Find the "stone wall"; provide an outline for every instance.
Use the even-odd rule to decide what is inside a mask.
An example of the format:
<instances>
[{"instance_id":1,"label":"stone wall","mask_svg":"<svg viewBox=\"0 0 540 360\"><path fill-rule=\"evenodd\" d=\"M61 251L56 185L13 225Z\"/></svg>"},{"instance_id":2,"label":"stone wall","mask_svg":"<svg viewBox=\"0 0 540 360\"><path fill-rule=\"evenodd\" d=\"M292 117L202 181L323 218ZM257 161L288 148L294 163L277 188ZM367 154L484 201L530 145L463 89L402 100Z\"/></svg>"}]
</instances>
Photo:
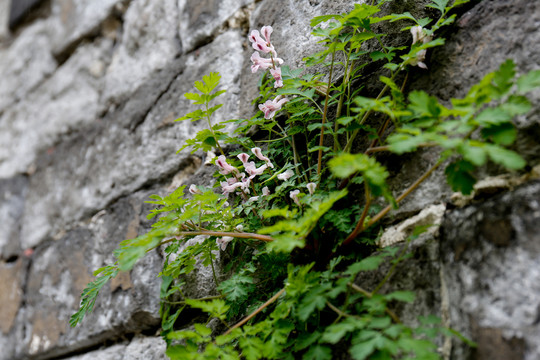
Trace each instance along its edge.
<instances>
[{"instance_id":1,"label":"stone wall","mask_svg":"<svg viewBox=\"0 0 540 360\"><path fill-rule=\"evenodd\" d=\"M180 185L212 181L201 154L175 153L185 139L194 135L204 124L172 121L191 110L183 94L191 89L194 80L211 71L219 71L228 94L218 117L227 118L249 117L254 110L251 104L257 79L249 70L250 49L246 36L249 30L270 24L274 27L273 41L281 56L292 67L302 67L302 57L318 48L308 23L313 16L350 10L351 0L45 0L28 12L14 29L8 29L9 0L0 1L0 267L0 359L163 359L164 342L159 338L159 271L162 259L158 251L143 259L130 273L119 276L100 295L94 313L75 329L67 323L93 270L111 261L111 252L121 240L146 232L151 225L145 216L151 208L144 202L150 194L170 191ZM415 257L402 267L392 283L394 287L418 289L418 303L400 310L403 317L413 319L420 313L434 313L479 343L476 351L455 342L441 344L452 359L540 359L540 236L540 184L532 180L539 175L533 172L490 192L503 191L502 195L485 194L461 210L447 207L451 195L441 170L417 190L390 218L396 223L435 203L447 209L440 230L414 244ZM455 26L444 34L448 43L429 54L429 71L412 69L409 89L424 88L444 100L462 95L487 72L495 70L507 57L514 60L520 73L540 67L540 3L527 0L483 0L464 7ZM534 110L518 119L519 139L515 146L533 167L540 159L540 93L536 92ZM395 175L392 188L397 194L434 161L436 154L426 151L398 162L391 157L385 160ZM426 1L395 0L386 12L409 11L422 17ZM388 30L396 44L410 41L408 34L399 32L400 24ZM201 294L209 291L203 269L194 289ZM378 76L366 74L368 92ZM498 169L487 168L482 175L498 175Z\"/></svg>"}]
</instances>

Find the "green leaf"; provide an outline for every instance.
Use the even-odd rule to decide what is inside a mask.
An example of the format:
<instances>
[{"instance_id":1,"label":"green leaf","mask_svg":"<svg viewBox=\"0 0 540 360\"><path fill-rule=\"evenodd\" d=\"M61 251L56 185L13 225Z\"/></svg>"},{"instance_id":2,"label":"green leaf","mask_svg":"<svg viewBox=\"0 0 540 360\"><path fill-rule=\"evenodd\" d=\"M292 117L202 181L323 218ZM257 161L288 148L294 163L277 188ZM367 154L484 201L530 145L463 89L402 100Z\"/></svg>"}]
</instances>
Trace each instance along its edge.
<instances>
[{"instance_id":1,"label":"green leaf","mask_svg":"<svg viewBox=\"0 0 540 360\"><path fill-rule=\"evenodd\" d=\"M353 359L356 360L363 360L367 359L370 354L375 350L375 344L376 340L372 339L367 341L359 342L349 348L349 352Z\"/></svg>"},{"instance_id":2,"label":"green leaf","mask_svg":"<svg viewBox=\"0 0 540 360\"><path fill-rule=\"evenodd\" d=\"M448 3L448 0L430 0L434 3L433 4L429 4L425 6L437 9L442 13L444 14L445 13L445 9Z\"/></svg>"},{"instance_id":3,"label":"green leaf","mask_svg":"<svg viewBox=\"0 0 540 360\"><path fill-rule=\"evenodd\" d=\"M458 147L458 152L463 155L464 159L476 166L480 166L484 165L487 159L487 153L482 143L476 142L467 142Z\"/></svg>"},{"instance_id":4,"label":"green leaf","mask_svg":"<svg viewBox=\"0 0 540 360\"><path fill-rule=\"evenodd\" d=\"M72 315L69 322L71 327L74 327L83 320L84 316L92 311L94 307L96 299L101 289L110 279L115 277L118 273L118 268L114 265L109 265L99 269L98 273L103 274L95 280L89 283L83 291L81 297L79 309L76 313Z\"/></svg>"},{"instance_id":5,"label":"green leaf","mask_svg":"<svg viewBox=\"0 0 540 360\"><path fill-rule=\"evenodd\" d=\"M472 170L474 170L474 166L470 163L466 161L462 160L458 160L448 165L445 170L445 173L447 177L447 180L453 191L459 191L466 195L471 193L473 191L473 187L476 182L476 180L471 173Z\"/></svg>"},{"instance_id":6,"label":"green leaf","mask_svg":"<svg viewBox=\"0 0 540 360\"><path fill-rule=\"evenodd\" d=\"M523 168L526 164L525 160L521 156L515 152L495 145L486 145L486 148L488 155L492 161L501 165L502 165L508 169L514 170L518 170Z\"/></svg>"},{"instance_id":7,"label":"green leaf","mask_svg":"<svg viewBox=\"0 0 540 360\"><path fill-rule=\"evenodd\" d=\"M504 124L497 125L482 129L481 132L482 136L486 139L492 139L493 142L499 145L511 145L515 140L517 136L517 131L513 123L502 123Z\"/></svg>"},{"instance_id":8,"label":"green leaf","mask_svg":"<svg viewBox=\"0 0 540 360\"><path fill-rule=\"evenodd\" d=\"M312 19L310 22L310 26L313 27L323 22L325 22L331 19L333 19L340 20L342 17L342 15L333 14L329 14L327 15L317 16L313 18Z\"/></svg>"},{"instance_id":9,"label":"green leaf","mask_svg":"<svg viewBox=\"0 0 540 360\"><path fill-rule=\"evenodd\" d=\"M328 347L321 345L316 345L314 346L309 348L309 350L303 355L302 360L331 360L332 358L332 350Z\"/></svg>"},{"instance_id":10,"label":"green leaf","mask_svg":"<svg viewBox=\"0 0 540 360\"><path fill-rule=\"evenodd\" d=\"M395 291L384 296L388 300L395 300L403 302L412 303L414 302L415 298L415 294L414 292L406 291Z\"/></svg>"},{"instance_id":11,"label":"green leaf","mask_svg":"<svg viewBox=\"0 0 540 360\"><path fill-rule=\"evenodd\" d=\"M420 116L424 115L428 115L432 116L437 117L441 114L441 107L439 104L437 99L429 95L425 92L415 90L410 92L409 97L410 104L409 104L408 108L418 115Z\"/></svg>"},{"instance_id":12,"label":"green leaf","mask_svg":"<svg viewBox=\"0 0 540 360\"><path fill-rule=\"evenodd\" d=\"M500 105L500 108L508 113L512 116L523 114L525 114L529 112L532 106L528 99L525 96L511 95L506 102Z\"/></svg>"},{"instance_id":13,"label":"green leaf","mask_svg":"<svg viewBox=\"0 0 540 360\"><path fill-rule=\"evenodd\" d=\"M211 301L198 300L194 299L185 299L185 303L190 306L196 308L200 309L208 313L213 317L215 317L224 320L226 312L229 310L229 306L225 302L224 300L220 299L215 299Z\"/></svg>"},{"instance_id":14,"label":"green leaf","mask_svg":"<svg viewBox=\"0 0 540 360\"><path fill-rule=\"evenodd\" d=\"M343 321L336 324L332 324L326 328L321 338L321 341L329 343L334 344L338 343L346 334L352 332L365 326L365 322L361 320L349 317Z\"/></svg>"},{"instance_id":15,"label":"green leaf","mask_svg":"<svg viewBox=\"0 0 540 360\"><path fill-rule=\"evenodd\" d=\"M378 269L381 264L385 261L386 256L383 252L383 254L372 255L357 262L349 266L345 272L345 274L350 275L355 275L363 271L370 271Z\"/></svg>"},{"instance_id":16,"label":"green leaf","mask_svg":"<svg viewBox=\"0 0 540 360\"><path fill-rule=\"evenodd\" d=\"M503 63L501 65L497 71L495 71L493 80L498 89L499 95L504 95L509 91L513 84L513 80L515 76L515 65L512 60L508 59Z\"/></svg>"},{"instance_id":17,"label":"green leaf","mask_svg":"<svg viewBox=\"0 0 540 360\"><path fill-rule=\"evenodd\" d=\"M481 112L476 118L476 120L481 126L488 127L495 125L501 125L499 124L510 122L512 118L510 114L499 107L493 108L488 108Z\"/></svg>"},{"instance_id":18,"label":"green leaf","mask_svg":"<svg viewBox=\"0 0 540 360\"><path fill-rule=\"evenodd\" d=\"M248 276L238 274L234 274L231 278L225 281L221 282L218 288L221 292L225 294L227 300L233 302L237 301L241 299L245 299L250 292L254 290L253 278Z\"/></svg>"},{"instance_id":19,"label":"green leaf","mask_svg":"<svg viewBox=\"0 0 540 360\"><path fill-rule=\"evenodd\" d=\"M528 92L536 88L540 87L540 68L539 70L535 70L531 71L526 74L521 76L518 80L517 83L518 87L518 91L523 94Z\"/></svg>"},{"instance_id":20,"label":"green leaf","mask_svg":"<svg viewBox=\"0 0 540 360\"><path fill-rule=\"evenodd\" d=\"M389 190L387 189L386 180L389 175L385 167L378 163L375 159L363 154L356 154L342 153L329 161L329 166L332 173L339 178L346 178L358 172L360 172L370 187L375 196L381 195L390 196Z\"/></svg>"}]
</instances>

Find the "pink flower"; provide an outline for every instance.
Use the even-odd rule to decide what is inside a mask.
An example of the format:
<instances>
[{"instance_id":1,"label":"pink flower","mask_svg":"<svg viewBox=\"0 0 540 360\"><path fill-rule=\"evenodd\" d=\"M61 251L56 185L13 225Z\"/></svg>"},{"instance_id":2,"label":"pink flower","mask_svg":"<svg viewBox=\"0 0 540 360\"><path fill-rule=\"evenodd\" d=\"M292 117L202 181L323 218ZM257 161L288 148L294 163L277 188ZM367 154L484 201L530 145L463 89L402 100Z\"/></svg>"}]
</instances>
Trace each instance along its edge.
<instances>
[{"instance_id":1,"label":"pink flower","mask_svg":"<svg viewBox=\"0 0 540 360\"><path fill-rule=\"evenodd\" d=\"M267 43L270 43L270 36L273 31L273 28L270 26L264 26L261 28L261 32L265 39L266 39Z\"/></svg>"},{"instance_id":2,"label":"pink flower","mask_svg":"<svg viewBox=\"0 0 540 360\"><path fill-rule=\"evenodd\" d=\"M287 180L294 175L294 172L291 170L289 169L283 173L277 175L277 178L280 180L286 181Z\"/></svg>"},{"instance_id":3,"label":"pink flower","mask_svg":"<svg viewBox=\"0 0 540 360\"><path fill-rule=\"evenodd\" d=\"M203 193L200 189L199 190L195 184L192 184L189 188L189 192L192 194L203 194Z\"/></svg>"},{"instance_id":4,"label":"pink flower","mask_svg":"<svg viewBox=\"0 0 540 360\"><path fill-rule=\"evenodd\" d=\"M248 160L249 159L249 155L245 153L242 153L238 155L237 156L244 165Z\"/></svg>"},{"instance_id":5,"label":"pink flower","mask_svg":"<svg viewBox=\"0 0 540 360\"><path fill-rule=\"evenodd\" d=\"M270 195L270 191L268 187L267 186L263 188L262 191L263 196L267 196Z\"/></svg>"},{"instance_id":6,"label":"pink flower","mask_svg":"<svg viewBox=\"0 0 540 360\"><path fill-rule=\"evenodd\" d=\"M274 68L270 68L270 72L273 77L274 77L275 81L274 88L284 87L283 86L283 82L281 73L281 69L280 67L276 67Z\"/></svg>"},{"instance_id":7,"label":"pink flower","mask_svg":"<svg viewBox=\"0 0 540 360\"><path fill-rule=\"evenodd\" d=\"M229 242L231 242L234 238L230 236L224 236L221 238L216 239L216 244L220 247L222 251L225 251L227 246Z\"/></svg>"},{"instance_id":8,"label":"pink flower","mask_svg":"<svg viewBox=\"0 0 540 360\"><path fill-rule=\"evenodd\" d=\"M252 60L253 64L251 67L252 73L256 73L259 68L263 70L269 69L269 68L273 67L273 64L272 59L262 58L258 52L254 52L252 56L251 57L251 62Z\"/></svg>"},{"instance_id":9,"label":"pink flower","mask_svg":"<svg viewBox=\"0 0 540 360\"><path fill-rule=\"evenodd\" d=\"M306 185L308 189L310 195L313 195L315 191L317 186L316 183L311 182Z\"/></svg>"},{"instance_id":10,"label":"pink flower","mask_svg":"<svg viewBox=\"0 0 540 360\"><path fill-rule=\"evenodd\" d=\"M234 172L238 174L240 172L236 168L227 163L226 158L224 155L220 155L216 161L215 162L216 165L220 168L219 172L223 175L226 175L231 173Z\"/></svg>"},{"instance_id":11,"label":"pink flower","mask_svg":"<svg viewBox=\"0 0 540 360\"><path fill-rule=\"evenodd\" d=\"M299 206L301 206L298 196L300 192L300 190L294 190L289 193L290 198Z\"/></svg>"},{"instance_id":12,"label":"pink flower","mask_svg":"<svg viewBox=\"0 0 540 360\"><path fill-rule=\"evenodd\" d=\"M254 197L250 197L247 201L248 203L250 202L257 201L259 198L259 196L252 196Z\"/></svg>"},{"instance_id":13,"label":"pink flower","mask_svg":"<svg viewBox=\"0 0 540 360\"><path fill-rule=\"evenodd\" d=\"M254 162L248 162L244 164L244 168L246 172L250 175L250 179L254 178L255 176L260 175L265 171L268 166L266 164L261 166L262 167L256 168L256 167Z\"/></svg>"},{"instance_id":14,"label":"pink flower","mask_svg":"<svg viewBox=\"0 0 540 360\"><path fill-rule=\"evenodd\" d=\"M250 42L252 42L252 47L256 50L260 51L264 53L269 53L269 52L273 54L273 56L277 56L277 54L273 46L268 42L262 39L258 30L253 30L250 34L248 38L249 38Z\"/></svg>"},{"instance_id":15,"label":"pink flower","mask_svg":"<svg viewBox=\"0 0 540 360\"><path fill-rule=\"evenodd\" d=\"M283 95L279 95L273 100L268 100L263 104L259 104L259 109L264 112L264 115L265 119L269 119L273 118L276 112L280 110L283 105L284 104L289 100L283 97Z\"/></svg>"},{"instance_id":16,"label":"pink flower","mask_svg":"<svg viewBox=\"0 0 540 360\"><path fill-rule=\"evenodd\" d=\"M222 191L224 195L227 194L234 192L237 188L243 188L244 184L243 180L232 184L230 184L227 182L221 182L220 184L222 188Z\"/></svg>"},{"instance_id":17,"label":"pink flower","mask_svg":"<svg viewBox=\"0 0 540 360\"><path fill-rule=\"evenodd\" d=\"M256 157L261 160L266 162L267 166L271 168L274 168L273 164L271 163L270 159L262 154L262 150L258 147L254 147L256 148L252 148L251 150Z\"/></svg>"},{"instance_id":18,"label":"pink flower","mask_svg":"<svg viewBox=\"0 0 540 360\"><path fill-rule=\"evenodd\" d=\"M253 63L251 67L252 73L256 73L259 68L263 70L264 70L275 67L275 64L281 64L284 62L281 58L275 57L273 59L265 58L261 57L259 53L258 52L254 52L250 58Z\"/></svg>"}]
</instances>

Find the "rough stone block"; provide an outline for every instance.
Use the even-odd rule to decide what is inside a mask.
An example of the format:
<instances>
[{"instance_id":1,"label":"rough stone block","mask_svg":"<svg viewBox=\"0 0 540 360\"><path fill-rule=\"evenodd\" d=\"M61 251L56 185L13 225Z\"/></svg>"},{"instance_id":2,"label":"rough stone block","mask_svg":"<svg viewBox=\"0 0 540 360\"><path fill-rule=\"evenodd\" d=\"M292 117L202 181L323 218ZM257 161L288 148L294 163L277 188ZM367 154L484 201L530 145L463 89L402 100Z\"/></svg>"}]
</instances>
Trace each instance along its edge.
<instances>
[{"instance_id":1,"label":"rough stone block","mask_svg":"<svg viewBox=\"0 0 540 360\"><path fill-rule=\"evenodd\" d=\"M24 210L24 198L26 193L26 189L28 181L26 177L22 176L18 176L10 179L0 179L0 222L2 229L0 232L0 259L6 260L17 255L21 252L19 235L21 226L20 219Z\"/></svg>"},{"instance_id":2,"label":"rough stone block","mask_svg":"<svg viewBox=\"0 0 540 360\"><path fill-rule=\"evenodd\" d=\"M204 45L215 38L221 30L225 28L225 23L236 15L243 16L240 12L242 8L252 3L254 0L228 0L224 1L218 0L208 0L198 1L180 0L178 3L180 11L179 31L179 35L182 42L183 50L186 53L190 52L199 47ZM238 21L235 25L239 26L244 25Z\"/></svg>"},{"instance_id":3,"label":"rough stone block","mask_svg":"<svg viewBox=\"0 0 540 360\"><path fill-rule=\"evenodd\" d=\"M51 27L51 37L53 44L53 53L57 55L61 54L78 43L86 37L98 34L101 26L106 19L113 14L116 7L122 8L122 0L56 0L52 2Z\"/></svg>"},{"instance_id":4,"label":"rough stone block","mask_svg":"<svg viewBox=\"0 0 540 360\"><path fill-rule=\"evenodd\" d=\"M9 108L0 119L0 142L3 146L0 150L0 177L9 177L18 173L33 172L32 165L37 155L49 147L48 151L55 151L51 147L64 136L97 119L100 79L101 74L91 71L95 64L106 60L112 44L110 41L105 40L79 48L75 54L45 82L24 100Z\"/></svg>"},{"instance_id":5,"label":"rough stone block","mask_svg":"<svg viewBox=\"0 0 540 360\"><path fill-rule=\"evenodd\" d=\"M56 69L56 62L51 53L51 41L48 35L48 28L49 22L41 19L24 30L14 41L10 47L0 48L0 74L2 74L2 80L0 83L0 115L5 111L8 106L24 98L26 94L37 86ZM1 8L0 9L0 14L4 15ZM2 36L0 29L0 39ZM2 173L0 170L0 177Z\"/></svg>"},{"instance_id":6,"label":"rough stone block","mask_svg":"<svg viewBox=\"0 0 540 360\"><path fill-rule=\"evenodd\" d=\"M181 45L177 35L178 21L178 8L176 0L153 1L149 0L134 0L129 5L124 17L123 32L120 44L116 49L107 72L103 96L105 105L120 104L130 97L133 92L147 82L161 70L165 68L181 54Z\"/></svg>"},{"instance_id":7,"label":"rough stone block","mask_svg":"<svg viewBox=\"0 0 540 360\"><path fill-rule=\"evenodd\" d=\"M540 358L540 346L537 340L540 335L538 320L540 316L540 237L537 227L540 222L540 182L535 181L524 185L516 190L493 198L483 203L448 212L441 227L441 256L444 266L444 274L449 290L451 325L478 343L474 358L507 359L533 359ZM464 359L471 355L471 350L460 344L455 344L454 359Z\"/></svg>"},{"instance_id":8,"label":"rough stone block","mask_svg":"<svg viewBox=\"0 0 540 360\"><path fill-rule=\"evenodd\" d=\"M68 232L57 241L38 247L34 253L26 287L25 306L27 333L18 357L31 356L48 357L59 356L98 344L107 339L117 339L126 335L157 328L160 322L158 311L159 307L159 290L161 281L157 276L162 265L162 259L157 251L149 254L135 265L131 272L121 274L103 288L97 299L95 311L90 314L75 328L69 327L69 317L78 308L81 292L93 278L92 272L102 266L112 263L112 252L121 240L137 236L147 231L148 224L144 218L148 214L150 207L141 203L150 196L147 190L122 199L103 211L98 213L89 221Z\"/></svg>"},{"instance_id":9,"label":"rough stone block","mask_svg":"<svg viewBox=\"0 0 540 360\"><path fill-rule=\"evenodd\" d=\"M232 31L221 35L215 42L195 53L190 54L184 58L186 69L172 80L170 87L162 94L155 94L155 104L146 110L147 114L137 124L133 124L132 111L122 107L115 113L109 114L105 120L77 133L70 139L60 143L50 155L43 154L38 165L38 170L30 179L28 198L34 205L25 209L22 232L23 246L32 246L61 230L69 222L94 213L124 194L135 191L142 186L176 173L184 169L190 169L194 160L187 150L176 156L175 151L181 147L186 139L194 136L197 131L207 126L203 121L192 123L188 121L175 123L175 119L194 109L182 95L193 90L193 82L211 71L218 71L222 74L227 94L220 96L225 104L216 114L215 121L238 117L239 88L237 84L240 70L242 44L238 32Z\"/></svg>"},{"instance_id":10,"label":"rough stone block","mask_svg":"<svg viewBox=\"0 0 540 360\"><path fill-rule=\"evenodd\" d=\"M147 337L137 336L128 343L117 344L106 348L89 352L83 355L71 357L66 359L73 360L92 360L96 359L103 360L164 360L168 359L165 353L165 342L160 338Z\"/></svg>"}]
</instances>

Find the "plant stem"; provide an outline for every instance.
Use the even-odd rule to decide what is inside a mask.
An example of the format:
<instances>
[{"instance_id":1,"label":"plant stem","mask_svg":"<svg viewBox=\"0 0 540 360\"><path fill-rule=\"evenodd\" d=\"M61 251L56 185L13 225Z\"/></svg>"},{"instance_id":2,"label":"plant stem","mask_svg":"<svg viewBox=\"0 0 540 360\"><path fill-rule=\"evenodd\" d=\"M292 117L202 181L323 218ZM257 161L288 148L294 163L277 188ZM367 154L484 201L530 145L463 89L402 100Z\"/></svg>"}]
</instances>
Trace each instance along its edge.
<instances>
[{"instance_id":1,"label":"plant stem","mask_svg":"<svg viewBox=\"0 0 540 360\"><path fill-rule=\"evenodd\" d=\"M424 181L442 164L442 161L439 161L429 169L407 189L397 198L396 197L396 202L399 203L420 185ZM371 226L380 220L384 216L392 209L392 205L388 205L385 209L381 210L378 214L371 219L366 227L367 228Z\"/></svg>"},{"instance_id":2,"label":"plant stem","mask_svg":"<svg viewBox=\"0 0 540 360\"><path fill-rule=\"evenodd\" d=\"M351 234L344 240L343 245L347 245L349 243L360 233L364 230L364 222L366 217L368 213L369 208L371 204L372 199L370 195L369 187L368 187L367 183L364 182L365 186L365 190L366 202L363 211L359 220L355 228Z\"/></svg>"},{"instance_id":3,"label":"plant stem","mask_svg":"<svg viewBox=\"0 0 540 360\"><path fill-rule=\"evenodd\" d=\"M218 295L214 296L210 296L196 299L189 299L192 300L202 301L218 299L225 297L222 295ZM169 304L173 304L178 305L185 304L185 301L169 301L165 299L162 299L162 301L167 303Z\"/></svg>"},{"instance_id":4,"label":"plant stem","mask_svg":"<svg viewBox=\"0 0 540 360\"><path fill-rule=\"evenodd\" d=\"M181 231L176 233L176 237L161 242L157 245L147 250L148 252L158 247L171 242L178 240L177 237L186 236L207 235L205 236L217 236L221 237L225 236L229 236L237 238L252 239L268 242L274 241L275 239L269 236L253 233L224 232L218 231L200 230L202 231Z\"/></svg>"},{"instance_id":5,"label":"plant stem","mask_svg":"<svg viewBox=\"0 0 540 360\"><path fill-rule=\"evenodd\" d=\"M322 117L322 123L319 144L318 158L317 175L321 176L320 175L322 166L322 147L324 143L324 125L326 121L328 109L328 105L332 78L334 64L335 54L335 50L332 54L332 57L330 69L328 84L326 93L324 109Z\"/></svg>"},{"instance_id":6,"label":"plant stem","mask_svg":"<svg viewBox=\"0 0 540 360\"><path fill-rule=\"evenodd\" d=\"M207 248L208 254L210 256L210 260L213 276L216 286L216 288L219 287L219 284L215 270L214 264L213 263L212 256L211 252L209 248Z\"/></svg>"},{"instance_id":7,"label":"plant stem","mask_svg":"<svg viewBox=\"0 0 540 360\"><path fill-rule=\"evenodd\" d=\"M347 245L363 231L370 227L377 222L383 217L393 208L390 204L382 210L371 219L366 226L363 226L363 219L361 219L362 222L359 221L356 227L347 238L343 241L342 245ZM439 161L434 165L425 173L418 179L396 199L396 203L399 203L413 191L435 171L443 162Z\"/></svg>"},{"instance_id":8,"label":"plant stem","mask_svg":"<svg viewBox=\"0 0 540 360\"><path fill-rule=\"evenodd\" d=\"M210 116L208 114L208 102L207 104L206 102L205 107L207 113L207 117L206 115L208 125L211 132L213 136L216 143L217 148L218 148L222 155L225 155L223 149L222 149L216 136L212 127Z\"/></svg>"},{"instance_id":9,"label":"plant stem","mask_svg":"<svg viewBox=\"0 0 540 360\"><path fill-rule=\"evenodd\" d=\"M253 312L252 313L230 328L224 333L225 336L235 329L240 327L246 323L264 309L274 302L285 292L285 288L283 288L272 297Z\"/></svg>"}]
</instances>

